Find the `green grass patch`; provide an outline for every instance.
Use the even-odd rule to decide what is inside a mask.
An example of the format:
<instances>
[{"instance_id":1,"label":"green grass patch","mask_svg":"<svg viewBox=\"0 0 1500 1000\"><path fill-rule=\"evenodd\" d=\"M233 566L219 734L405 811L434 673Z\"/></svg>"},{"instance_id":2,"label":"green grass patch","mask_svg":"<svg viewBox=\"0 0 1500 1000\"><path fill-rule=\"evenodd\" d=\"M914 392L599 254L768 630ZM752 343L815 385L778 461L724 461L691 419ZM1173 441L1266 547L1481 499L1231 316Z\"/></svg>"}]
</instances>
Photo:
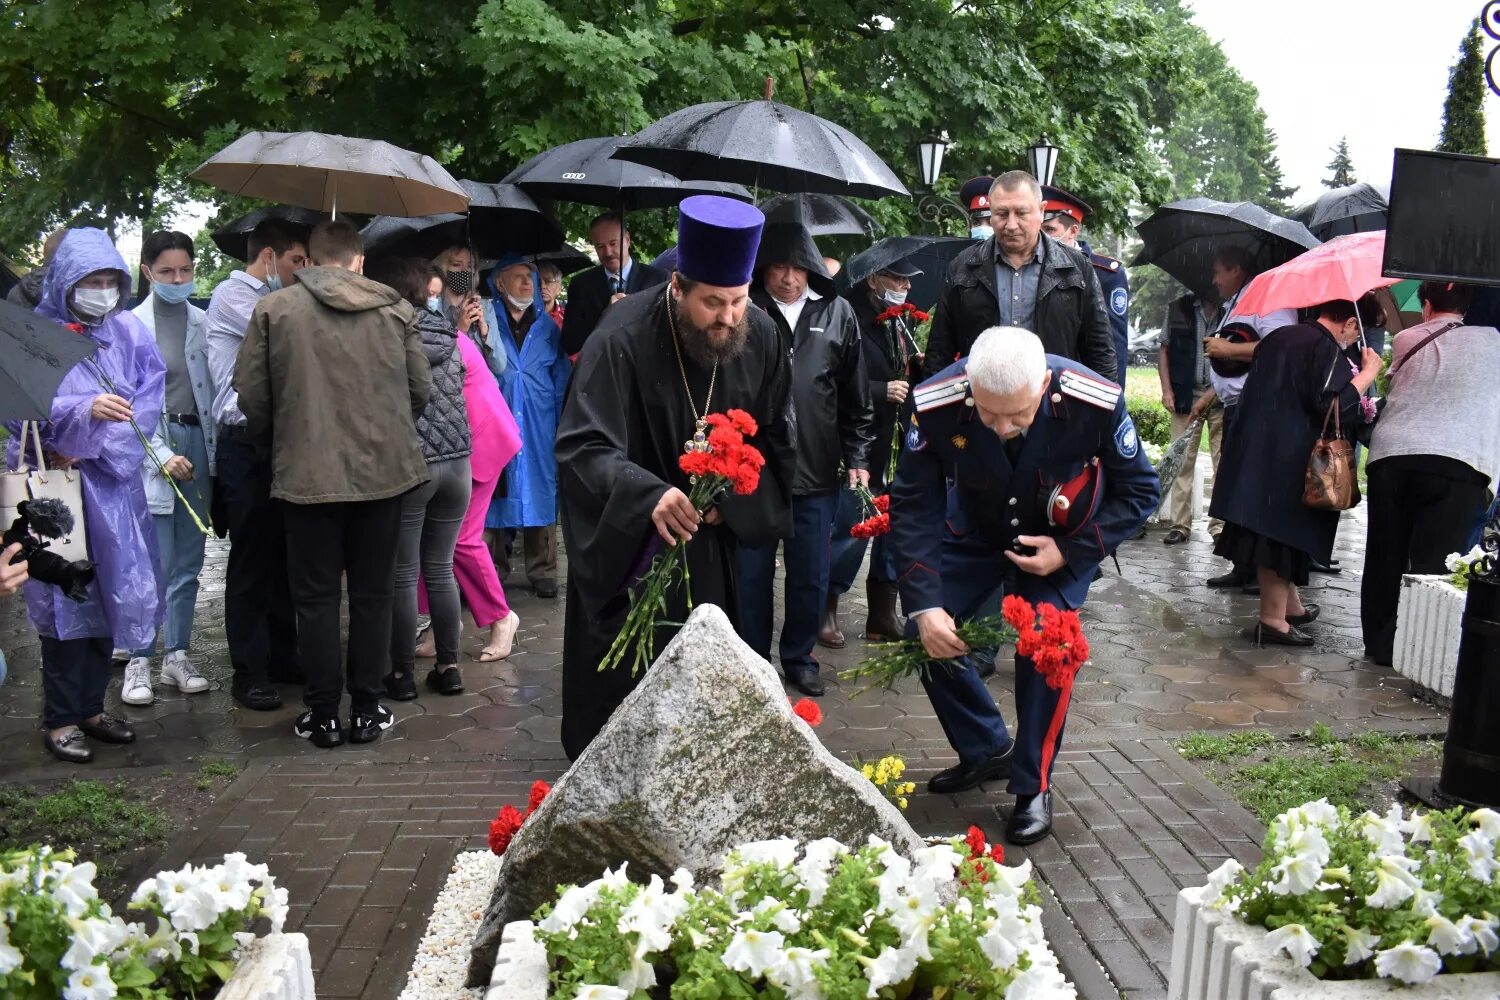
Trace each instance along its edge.
<instances>
[{"instance_id":1,"label":"green grass patch","mask_svg":"<svg viewBox=\"0 0 1500 1000\"><path fill-rule=\"evenodd\" d=\"M1320 722L1299 735L1284 740L1265 732L1194 733L1175 744L1186 759L1205 762L1207 775L1265 823L1288 809L1321 798L1359 813L1368 808L1382 813L1398 795L1398 780L1409 774L1432 770L1441 758L1441 741L1367 730L1345 738L1338 737L1328 725Z\"/></svg>"},{"instance_id":2,"label":"green grass patch","mask_svg":"<svg viewBox=\"0 0 1500 1000\"><path fill-rule=\"evenodd\" d=\"M109 784L100 781L75 779L51 792L43 793L25 786L0 786L0 847L9 848L45 843L57 848L73 848L85 859L96 860L104 877L114 874L113 856L153 845L165 844L172 829L167 812L134 796L124 782Z\"/></svg>"},{"instance_id":3,"label":"green grass patch","mask_svg":"<svg viewBox=\"0 0 1500 1000\"><path fill-rule=\"evenodd\" d=\"M1263 731L1245 731L1241 732L1217 733L1195 732L1175 745L1181 755L1190 760L1206 760L1221 763L1237 759L1276 742L1275 738L1271 733Z\"/></svg>"},{"instance_id":4,"label":"green grass patch","mask_svg":"<svg viewBox=\"0 0 1500 1000\"><path fill-rule=\"evenodd\" d=\"M214 787L215 779L219 778L234 779L238 774L238 767L232 763L225 761L208 761L201 765L196 777L196 787L200 790L207 790Z\"/></svg>"}]
</instances>

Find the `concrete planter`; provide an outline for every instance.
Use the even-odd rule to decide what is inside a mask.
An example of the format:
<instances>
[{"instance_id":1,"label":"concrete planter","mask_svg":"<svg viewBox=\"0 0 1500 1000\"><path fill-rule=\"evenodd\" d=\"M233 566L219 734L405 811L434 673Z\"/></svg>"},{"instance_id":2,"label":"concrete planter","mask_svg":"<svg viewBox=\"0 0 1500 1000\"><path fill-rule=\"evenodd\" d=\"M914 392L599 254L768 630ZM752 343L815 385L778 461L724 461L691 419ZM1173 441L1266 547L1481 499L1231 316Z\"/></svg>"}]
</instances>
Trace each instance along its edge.
<instances>
[{"instance_id":1,"label":"concrete planter","mask_svg":"<svg viewBox=\"0 0 1500 1000\"><path fill-rule=\"evenodd\" d=\"M1446 698L1452 697L1466 594L1451 584L1447 576L1404 575L1397 617L1393 662L1395 672Z\"/></svg>"},{"instance_id":2,"label":"concrete planter","mask_svg":"<svg viewBox=\"0 0 1500 1000\"><path fill-rule=\"evenodd\" d=\"M1500 972L1440 976L1422 986L1408 986L1389 980L1322 981L1264 944L1268 932L1263 928L1246 925L1230 914L1203 906L1206 887L1183 888L1177 899L1168 1000L1367 1000L1400 996L1406 1000L1491 1000L1500 995Z\"/></svg>"},{"instance_id":3,"label":"concrete planter","mask_svg":"<svg viewBox=\"0 0 1500 1000\"><path fill-rule=\"evenodd\" d=\"M217 1000L313 1000L316 995L307 937L299 932L260 937L244 934L238 936L242 945L235 971L217 995Z\"/></svg>"},{"instance_id":4,"label":"concrete planter","mask_svg":"<svg viewBox=\"0 0 1500 1000\"><path fill-rule=\"evenodd\" d=\"M545 948L533 938L534 924L530 921L515 921L505 925L486 1000L547 1000L549 985L549 972Z\"/></svg>"}]
</instances>

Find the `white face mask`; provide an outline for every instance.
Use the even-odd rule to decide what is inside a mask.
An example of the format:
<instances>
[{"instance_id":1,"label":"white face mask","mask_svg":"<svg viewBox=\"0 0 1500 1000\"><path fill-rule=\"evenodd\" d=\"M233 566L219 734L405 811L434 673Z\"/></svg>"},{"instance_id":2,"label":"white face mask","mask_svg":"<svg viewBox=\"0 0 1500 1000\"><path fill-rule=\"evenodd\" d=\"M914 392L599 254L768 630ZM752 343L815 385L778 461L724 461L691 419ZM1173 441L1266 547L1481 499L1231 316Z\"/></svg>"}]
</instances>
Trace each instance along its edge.
<instances>
[{"instance_id":1,"label":"white face mask","mask_svg":"<svg viewBox=\"0 0 1500 1000\"><path fill-rule=\"evenodd\" d=\"M94 288L75 288L73 295L73 312L86 322L98 323L118 305L119 293L117 288L98 289Z\"/></svg>"},{"instance_id":2,"label":"white face mask","mask_svg":"<svg viewBox=\"0 0 1500 1000\"><path fill-rule=\"evenodd\" d=\"M882 298L888 305L897 306L904 304L907 298L907 292L898 290L887 289L882 292Z\"/></svg>"},{"instance_id":3,"label":"white face mask","mask_svg":"<svg viewBox=\"0 0 1500 1000\"><path fill-rule=\"evenodd\" d=\"M532 299L522 299L514 297L506 292L505 297L507 301L513 309L519 312L523 312L534 304Z\"/></svg>"}]
</instances>

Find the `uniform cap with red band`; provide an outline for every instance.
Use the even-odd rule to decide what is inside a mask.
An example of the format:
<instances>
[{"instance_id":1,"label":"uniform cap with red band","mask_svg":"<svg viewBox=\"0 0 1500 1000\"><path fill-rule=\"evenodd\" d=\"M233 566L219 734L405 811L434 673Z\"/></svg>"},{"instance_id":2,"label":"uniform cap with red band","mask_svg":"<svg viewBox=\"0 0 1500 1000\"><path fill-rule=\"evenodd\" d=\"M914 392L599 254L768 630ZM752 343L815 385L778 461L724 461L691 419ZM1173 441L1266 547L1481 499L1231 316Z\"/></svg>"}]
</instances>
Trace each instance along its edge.
<instances>
[{"instance_id":1,"label":"uniform cap with red band","mask_svg":"<svg viewBox=\"0 0 1500 1000\"><path fill-rule=\"evenodd\" d=\"M1042 185L1044 219L1049 219L1061 215L1069 216L1081 224L1087 216L1093 213L1093 209L1081 199L1063 189L1050 185Z\"/></svg>"}]
</instances>

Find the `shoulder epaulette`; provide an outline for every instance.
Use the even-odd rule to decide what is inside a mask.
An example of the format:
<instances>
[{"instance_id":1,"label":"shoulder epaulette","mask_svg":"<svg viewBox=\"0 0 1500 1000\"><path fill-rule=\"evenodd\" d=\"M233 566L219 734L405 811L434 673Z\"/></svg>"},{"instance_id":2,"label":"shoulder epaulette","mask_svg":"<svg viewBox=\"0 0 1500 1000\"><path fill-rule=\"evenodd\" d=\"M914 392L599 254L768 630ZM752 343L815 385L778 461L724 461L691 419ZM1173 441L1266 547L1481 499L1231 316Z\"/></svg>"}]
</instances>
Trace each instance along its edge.
<instances>
[{"instance_id":1,"label":"shoulder epaulette","mask_svg":"<svg viewBox=\"0 0 1500 1000\"><path fill-rule=\"evenodd\" d=\"M1118 271L1122 266L1119 260L1095 253L1090 253L1091 259L1094 266L1102 270L1113 272Z\"/></svg>"},{"instance_id":2,"label":"shoulder epaulette","mask_svg":"<svg viewBox=\"0 0 1500 1000\"><path fill-rule=\"evenodd\" d=\"M1106 410L1113 411L1123 391L1118 385L1093 376L1070 370L1065 370L1058 376L1058 388L1063 394Z\"/></svg>"},{"instance_id":3,"label":"shoulder epaulette","mask_svg":"<svg viewBox=\"0 0 1500 1000\"><path fill-rule=\"evenodd\" d=\"M914 393L915 409L919 412L925 412L957 402L967 397L969 389L969 382L966 375L960 374L946 379L921 386Z\"/></svg>"}]
</instances>

